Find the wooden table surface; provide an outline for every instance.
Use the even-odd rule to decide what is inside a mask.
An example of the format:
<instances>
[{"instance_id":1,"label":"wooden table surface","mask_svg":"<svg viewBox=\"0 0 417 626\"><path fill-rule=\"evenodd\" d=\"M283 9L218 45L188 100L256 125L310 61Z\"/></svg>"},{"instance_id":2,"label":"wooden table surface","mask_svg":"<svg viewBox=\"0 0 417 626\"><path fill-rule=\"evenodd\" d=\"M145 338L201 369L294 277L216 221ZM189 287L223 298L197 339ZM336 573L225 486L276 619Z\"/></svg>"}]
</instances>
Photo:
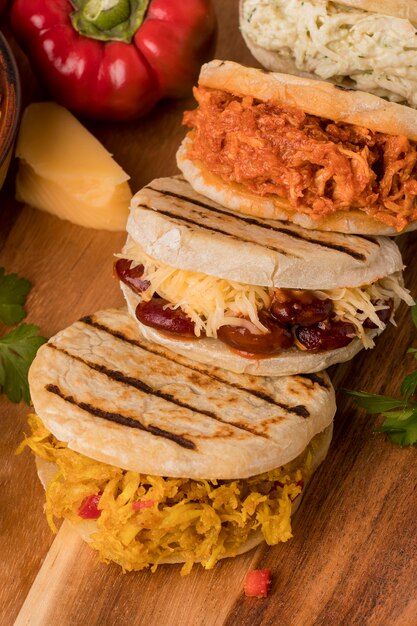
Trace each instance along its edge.
<instances>
[{"instance_id":1,"label":"wooden table surface","mask_svg":"<svg viewBox=\"0 0 417 626\"><path fill-rule=\"evenodd\" d=\"M379 419L358 410L340 391L334 438L328 457L314 477L294 521L294 539L273 548L260 547L236 559L224 561L208 572L196 566L188 577L180 577L179 566L161 566L153 576L149 571L123 574L117 566L100 564L94 553L64 526L54 538L43 514L44 493L37 479L33 458L28 451L17 457L13 454L23 434L28 407L0 399L1 432L0 447L0 624L38 624L43 626L170 625L274 625L287 626L334 625L409 626L417 624L416 565L417 529L416 448L399 449L373 430ZM27 303L28 322L39 324L47 337L93 310L124 304L117 283L112 278L112 256L124 242L124 234L86 230L16 203L13 199L14 170L0 196L0 265L27 278L34 284ZM184 132L180 124L182 111L191 105L191 100L162 104L143 120L127 124L86 123L130 175L133 192L153 178L176 173L174 154ZM335 386L389 394L397 393L402 377L415 366L412 357L404 354L416 337L406 306L402 306L397 316L398 328L389 327L372 352L364 352L347 364L332 369ZM216 1L219 26L217 57L256 65L239 35L236 0ZM246 599L241 585L248 568L272 568L273 582L268 600ZM401 241L406 265L406 284L417 295L417 234L412 234ZM14 45L23 76L26 100L42 98L22 53Z\"/></svg>"}]
</instances>

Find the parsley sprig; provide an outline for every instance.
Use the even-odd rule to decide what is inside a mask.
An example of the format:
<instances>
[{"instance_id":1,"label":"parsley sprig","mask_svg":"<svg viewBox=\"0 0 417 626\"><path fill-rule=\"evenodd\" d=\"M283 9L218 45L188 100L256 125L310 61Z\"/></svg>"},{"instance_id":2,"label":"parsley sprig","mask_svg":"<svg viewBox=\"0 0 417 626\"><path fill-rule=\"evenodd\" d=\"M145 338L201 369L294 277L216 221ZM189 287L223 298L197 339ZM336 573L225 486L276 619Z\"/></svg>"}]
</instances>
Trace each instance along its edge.
<instances>
[{"instance_id":1,"label":"parsley sprig","mask_svg":"<svg viewBox=\"0 0 417 626\"><path fill-rule=\"evenodd\" d=\"M10 400L17 403L22 399L29 405L30 395L28 381L28 371L39 347L46 342L45 338L39 335L39 327L32 324L21 323L0 338L0 392L5 393ZM9 326L17 324L26 316L25 306L26 298L31 288L31 283L15 274L5 274L4 268L0 268L0 321Z\"/></svg>"},{"instance_id":2,"label":"parsley sprig","mask_svg":"<svg viewBox=\"0 0 417 626\"><path fill-rule=\"evenodd\" d=\"M417 444L417 402L411 399L416 392L417 386L417 369L407 375L403 380L400 389L401 399L381 395L373 394L362 391L357 391L344 390L348 395L352 396L357 405L363 408L370 414L382 414L385 418L380 428L375 429L376 432L382 432L386 433L392 442L401 446L408 446ZM415 327L417 328L417 304L411 308L412 319ZM417 361L417 348L410 348L407 352L413 354Z\"/></svg>"},{"instance_id":3,"label":"parsley sprig","mask_svg":"<svg viewBox=\"0 0 417 626\"><path fill-rule=\"evenodd\" d=\"M19 277L14 273L5 276L5 269L0 266L0 320L5 324L10 326L19 323L26 315L24 305L28 294L31 288L31 284L28 280Z\"/></svg>"}]
</instances>

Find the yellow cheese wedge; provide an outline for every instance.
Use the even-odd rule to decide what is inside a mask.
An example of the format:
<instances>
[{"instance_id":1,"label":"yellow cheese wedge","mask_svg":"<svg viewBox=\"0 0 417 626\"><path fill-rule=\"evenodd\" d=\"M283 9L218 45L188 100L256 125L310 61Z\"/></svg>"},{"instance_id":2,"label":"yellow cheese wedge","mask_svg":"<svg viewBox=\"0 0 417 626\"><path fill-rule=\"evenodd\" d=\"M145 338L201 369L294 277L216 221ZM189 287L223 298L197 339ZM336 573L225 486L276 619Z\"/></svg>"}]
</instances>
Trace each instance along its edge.
<instances>
[{"instance_id":1,"label":"yellow cheese wedge","mask_svg":"<svg viewBox=\"0 0 417 626\"><path fill-rule=\"evenodd\" d=\"M16 155L20 160L16 183L16 198L20 201L82 226L110 230L125 230L126 223L131 196L131 192L127 181L129 177L114 160L111 155L95 137L66 109L53 102L30 104L24 112L16 148Z\"/></svg>"}]
</instances>

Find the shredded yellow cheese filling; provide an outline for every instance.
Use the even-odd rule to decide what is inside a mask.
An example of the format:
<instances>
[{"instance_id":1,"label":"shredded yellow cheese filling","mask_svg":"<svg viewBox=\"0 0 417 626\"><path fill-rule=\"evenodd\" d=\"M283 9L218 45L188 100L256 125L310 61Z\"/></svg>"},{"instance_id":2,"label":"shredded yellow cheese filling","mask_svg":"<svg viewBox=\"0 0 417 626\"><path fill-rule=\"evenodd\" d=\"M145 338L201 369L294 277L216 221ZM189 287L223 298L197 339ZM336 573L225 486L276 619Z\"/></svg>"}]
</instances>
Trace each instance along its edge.
<instances>
[{"instance_id":1,"label":"shredded yellow cheese filling","mask_svg":"<svg viewBox=\"0 0 417 626\"><path fill-rule=\"evenodd\" d=\"M121 256L132 261L133 266L142 264L144 268L143 279L149 281L150 287L140 295L143 300L149 301L155 292L171 303L172 308L182 308L195 324L195 334L216 338L218 329L224 325L245 326L252 332L268 332L260 321L258 314L261 309L269 309L275 289L254 285L250 285L215 277L202 273L174 268L149 256L135 242L126 246L124 252ZM331 299L333 303L333 311L336 318L352 323L365 348L374 347L373 334L363 327L363 322L368 318L382 331L386 326L379 318L376 312L388 306L375 304L378 300L387 301L392 298L395 309L401 299L411 306L414 302L409 293L402 285L402 272L397 272L371 284L353 288L345 288L311 291L319 299Z\"/></svg>"}]
</instances>

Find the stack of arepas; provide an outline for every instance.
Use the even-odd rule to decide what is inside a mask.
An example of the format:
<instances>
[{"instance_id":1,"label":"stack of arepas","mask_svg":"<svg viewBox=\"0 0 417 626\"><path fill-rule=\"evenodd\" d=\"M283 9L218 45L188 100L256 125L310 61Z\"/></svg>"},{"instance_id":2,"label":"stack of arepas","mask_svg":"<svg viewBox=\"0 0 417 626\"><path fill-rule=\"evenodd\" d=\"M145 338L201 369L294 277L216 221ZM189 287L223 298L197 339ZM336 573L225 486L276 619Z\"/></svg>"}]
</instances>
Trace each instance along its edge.
<instances>
[{"instance_id":1,"label":"stack of arepas","mask_svg":"<svg viewBox=\"0 0 417 626\"><path fill-rule=\"evenodd\" d=\"M414 303L403 284L401 255L395 242L387 237L416 227L417 112L366 93L346 90L327 83L242 67L232 62L214 61L203 67L195 94L198 106L183 118L190 130L177 154L182 175L154 180L133 197L127 228L128 238L114 266L127 302L127 310L105 310L82 319L58 334L40 349L29 374L35 415L31 417L32 433L25 441L37 455L40 476L46 486L48 519L69 518L105 561L116 561L127 571L182 561L184 574L197 562L210 569L219 559L243 553L264 539L270 546L291 537L290 517L314 469L324 458L330 442L335 407L333 386L323 368L350 359L362 348L372 348L378 335L392 322L399 302Z\"/></svg>"}]
</instances>

